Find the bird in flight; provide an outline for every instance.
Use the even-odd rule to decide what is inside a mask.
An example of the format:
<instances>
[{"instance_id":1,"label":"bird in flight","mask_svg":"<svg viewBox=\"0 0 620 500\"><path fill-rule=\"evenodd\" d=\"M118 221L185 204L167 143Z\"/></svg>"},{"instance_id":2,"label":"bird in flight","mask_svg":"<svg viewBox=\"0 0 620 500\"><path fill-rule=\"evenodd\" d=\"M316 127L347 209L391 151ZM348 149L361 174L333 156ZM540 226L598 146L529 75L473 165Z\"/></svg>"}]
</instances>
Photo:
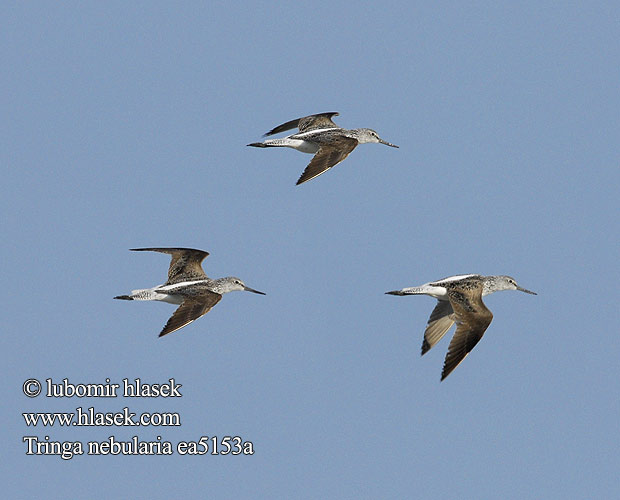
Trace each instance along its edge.
<instances>
[{"instance_id":1,"label":"bird in flight","mask_svg":"<svg viewBox=\"0 0 620 500\"><path fill-rule=\"evenodd\" d=\"M253 289L245 285L239 278L229 277L214 279L208 278L204 272L201 263L210 254L205 251L186 248L138 248L131 251L151 251L171 254L171 260L167 281L161 285L146 289L133 290L130 295L120 295L113 298L123 300L160 301L180 305L168 321L160 333L160 337L180 329L194 321L205 314L221 300L223 294L234 291L247 291L264 295L264 293Z\"/></svg>"},{"instance_id":2,"label":"bird in flight","mask_svg":"<svg viewBox=\"0 0 620 500\"><path fill-rule=\"evenodd\" d=\"M422 294L431 296L437 299L437 303L428 321L422 346L422 356L432 348L445 334L456 321L457 326L456 331L449 345L442 373L441 380L445 379L464 359L480 340L491 322L493 315L482 300L483 296L502 290L517 290L530 294L536 295L536 293L518 286L514 278L507 276L485 276L474 274L453 276L419 286L386 292L387 294L404 296Z\"/></svg>"},{"instance_id":3,"label":"bird in flight","mask_svg":"<svg viewBox=\"0 0 620 500\"><path fill-rule=\"evenodd\" d=\"M280 125L267 132L263 136L269 136L295 128L300 129L297 133L278 139L270 139L260 142L248 144L248 146L265 148L270 147L289 147L305 153L313 154L314 156L296 183L298 185L317 177L345 159L359 143L379 143L395 148L399 147L380 138L374 130L366 128L348 130L340 127L330 119L340 113L334 112L326 112L295 119Z\"/></svg>"}]
</instances>

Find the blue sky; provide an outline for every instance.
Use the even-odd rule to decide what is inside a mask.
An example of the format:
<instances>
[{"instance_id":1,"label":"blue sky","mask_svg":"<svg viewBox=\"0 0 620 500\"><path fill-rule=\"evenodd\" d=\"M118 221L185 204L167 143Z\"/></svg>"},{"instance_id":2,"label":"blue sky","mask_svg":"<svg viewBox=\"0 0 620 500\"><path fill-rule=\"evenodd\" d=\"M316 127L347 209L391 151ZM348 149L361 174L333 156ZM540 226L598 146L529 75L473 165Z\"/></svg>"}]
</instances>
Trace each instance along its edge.
<instances>
[{"instance_id":1,"label":"blue sky","mask_svg":"<svg viewBox=\"0 0 620 500\"><path fill-rule=\"evenodd\" d=\"M611 498L620 486L618 287L620 81L619 8L616 2L538 2L404 3L323 2L288 4L125 2L20 3L4 9L1 136L4 288L3 364L6 425L1 432L9 498L205 498ZM539 296L506 291L485 299L495 318L476 349L442 384L439 380L448 339L420 358L421 335L435 301L428 297L392 297L383 292L462 273L508 274ZM175 307L168 304L113 301L112 296L165 282L168 256L128 251L129 247L184 246L210 251L203 268L212 277L234 275L267 294L230 293L205 317L171 336L156 337ZM299 187L294 184L311 157L292 150L246 148L272 127L293 118L322 111L340 111L337 123L346 128L370 127L401 149L363 144L333 170ZM206 436L239 436L254 444L253 456L74 456L26 456L25 435L60 441L144 440L187 441ZM98 383L139 378L151 384L174 379L183 386L181 399L26 398L21 389L26 379ZM179 412L181 427L26 427L22 412L74 412L78 406L104 412Z\"/></svg>"}]
</instances>

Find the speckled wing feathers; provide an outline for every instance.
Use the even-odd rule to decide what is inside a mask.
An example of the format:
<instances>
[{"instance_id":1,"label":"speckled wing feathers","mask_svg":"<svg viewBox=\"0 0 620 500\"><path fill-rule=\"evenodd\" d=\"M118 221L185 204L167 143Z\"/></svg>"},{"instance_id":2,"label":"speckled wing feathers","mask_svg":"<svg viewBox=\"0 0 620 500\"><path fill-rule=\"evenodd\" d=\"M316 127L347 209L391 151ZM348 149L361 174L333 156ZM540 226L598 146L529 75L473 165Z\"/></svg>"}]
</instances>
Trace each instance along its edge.
<instances>
[{"instance_id":1,"label":"speckled wing feathers","mask_svg":"<svg viewBox=\"0 0 620 500\"><path fill-rule=\"evenodd\" d=\"M181 282L208 278L201 266L202 261L210 254L208 252L200 250L187 248L138 248L130 250L137 251L152 251L169 254L172 256L168 274L168 281L164 284L169 285Z\"/></svg>"},{"instance_id":2,"label":"speckled wing feathers","mask_svg":"<svg viewBox=\"0 0 620 500\"><path fill-rule=\"evenodd\" d=\"M482 294L483 284L480 278L464 280L448 290L448 296L454 312L454 317L457 324L457 329L450 343L444 364L441 380L445 379L464 359L480 340L491 322L493 315L482 301Z\"/></svg>"},{"instance_id":3,"label":"speckled wing feathers","mask_svg":"<svg viewBox=\"0 0 620 500\"><path fill-rule=\"evenodd\" d=\"M264 134L264 136L268 136L280 133L298 127L300 132L303 132L319 128L327 128L338 127L331 119L331 117L339 115L339 112L327 112L325 113L321 113L299 118L289 121L276 127Z\"/></svg>"}]
</instances>

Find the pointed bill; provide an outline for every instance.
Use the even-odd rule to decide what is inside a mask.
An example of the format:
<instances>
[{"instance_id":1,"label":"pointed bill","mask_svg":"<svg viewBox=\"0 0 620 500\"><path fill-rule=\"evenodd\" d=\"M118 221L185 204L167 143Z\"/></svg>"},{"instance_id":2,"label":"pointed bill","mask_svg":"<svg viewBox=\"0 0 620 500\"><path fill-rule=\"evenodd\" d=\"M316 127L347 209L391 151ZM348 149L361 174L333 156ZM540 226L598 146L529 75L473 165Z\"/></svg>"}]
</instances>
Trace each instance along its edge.
<instances>
[{"instance_id":1,"label":"pointed bill","mask_svg":"<svg viewBox=\"0 0 620 500\"><path fill-rule=\"evenodd\" d=\"M399 146L386 141L382 139L379 139L379 143L382 144L395 148L399 148Z\"/></svg>"}]
</instances>

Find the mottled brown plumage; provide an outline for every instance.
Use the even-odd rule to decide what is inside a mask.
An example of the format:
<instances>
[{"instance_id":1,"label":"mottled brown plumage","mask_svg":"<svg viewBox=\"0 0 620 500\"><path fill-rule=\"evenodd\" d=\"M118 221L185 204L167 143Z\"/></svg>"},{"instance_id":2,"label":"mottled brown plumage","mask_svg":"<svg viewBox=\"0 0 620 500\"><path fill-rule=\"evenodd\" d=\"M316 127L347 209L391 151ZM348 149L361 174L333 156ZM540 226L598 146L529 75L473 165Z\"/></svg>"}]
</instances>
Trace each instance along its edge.
<instances>
[{"instance_id":1,"label":"mottled brown plumage","mask_svg":"<svg viewBox=\"0 0 620 500\"><path fill-rule=\"evenodd\" d=\"M436 298L437 302L428 320L421 351L422 356L437 344L455 322L457 326L456 331L450 343L444 363L441 380L445 379L463 360L481 339L492 320L493 315L483 302L482 297L500 290L516 290L535 295L536 293L518 286L514 278L505 275L495 276L486 276L474 274L452 276L418 286L385 292L388 294L401 296L410 295L428 295Z\"/></svg>"},{"instance_id":2,"label":"mottled brown plumage","mask_svg":"<svg viewBox=\"0 0 620 500\"><path fill-rule=\"evenodd\" d=\"M300 133L314 129L338 127L331 119L331 117L340 115L338 112L327 112L325 113L319 113L299 118L289 121L274 128L264 134L264 137L280 133L291 129L298 128Z\"/></svg>"},{"instance_id":3,"label":"mottled brown plumage","mask_svg":"<svg viewBox=\"0 0 620 500\"><path fill-rule=\"evenodd\" d=\"M124 295L113 297L120 300L161 301L179 305L160 333L160 337L176 331L194 321L206 313L221 300L223 293L242 290L264 295L263 293L246 286L239 278L229 277L214 279L208 278L202 268L201 263L210 254L205 251L187 248L152 248L131 249L135 251L153 251L172 255L166 283L147 289L132 290L131 295Z\"/></svg>"},{"instance_id":4,"label":"mottled brown plumage","mask_svg":"<svg viewBox=\"0 0 620 500\"><path fill-rule=\"evenodd\" d=\"M175 284L181 282L208 278L201 265L202 261L210 254L208 252L196 249L184 248L136 248L131 251L152 251L169 254L172 256L168 274L168 279L165 285Z\"/></svg>"},{"instance_id":5,"label":"mottled brown plumage","mask_svg":"<svg viewBox=\"0 0 620 500\"><path fill-rule=\"evenodd\" d=\"M284 138L268 139L261 142L251 143L247 146L263 148L280 147L287 147L295 149L301 152L315 155L295 184L299 185L317 177L345 159L358 144L369 143L378 143L397 148L399 147L381 139L374 130L365 128L348 130L338 126L331 119L338 112L329 112L306 116L289 121L278 126L263 135L268 136L289 130L297 127L299 131Z\"/></svg>"},{"instance_id":6,"label":"mottled brown plumage","mask_svg":"<svg viewBox=\"0 0 620 500\"><path fill-rule=\"evenodd\" d=\"M449 345L448 352L445 359L441 380L445 379L465 358L480 340L491 322L493 315L482 300L483 281L470 279L461 284L451 284L448 288L448 295L451 306L454 311L453 318L457 325L456 331Z\"/></svg>"}]
</instances>

